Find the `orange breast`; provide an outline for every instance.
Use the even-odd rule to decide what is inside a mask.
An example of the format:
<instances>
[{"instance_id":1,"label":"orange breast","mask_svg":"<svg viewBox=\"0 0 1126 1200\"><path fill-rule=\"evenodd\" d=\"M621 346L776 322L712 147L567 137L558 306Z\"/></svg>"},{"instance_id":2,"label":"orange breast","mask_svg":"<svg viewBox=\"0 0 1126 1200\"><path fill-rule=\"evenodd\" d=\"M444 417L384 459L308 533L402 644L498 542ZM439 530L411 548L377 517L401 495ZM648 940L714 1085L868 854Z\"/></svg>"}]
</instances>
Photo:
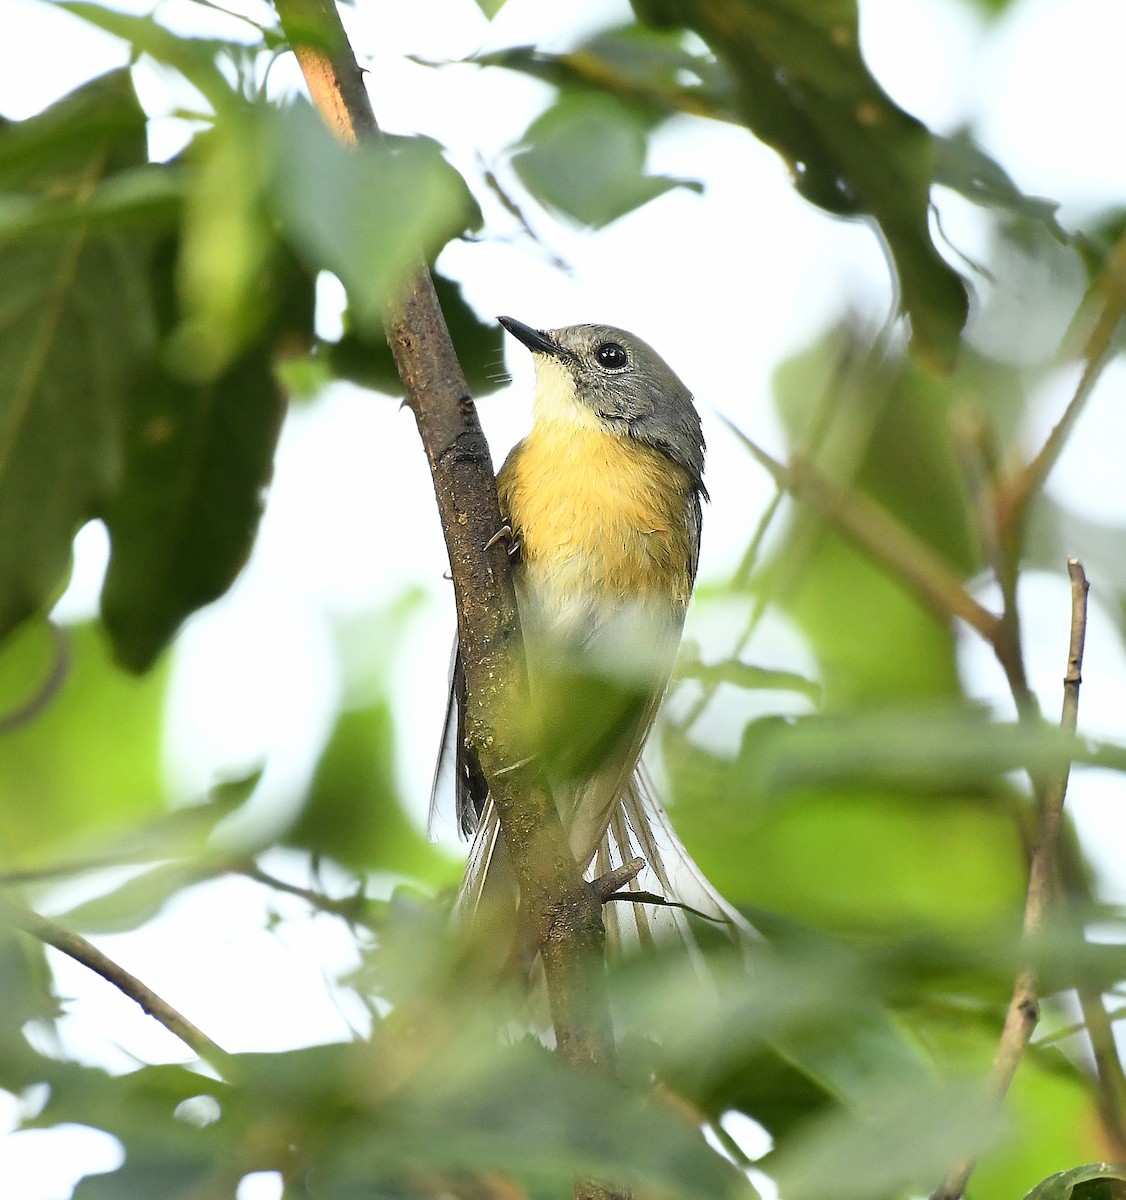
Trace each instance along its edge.
<instances>
[{"instance_id":1,"label":"orange breast","mask_svg":"<svg viewBox=\"0 0 1126 1200\"><path fill-rule=\"evenodd\" d=\"M691 479L683 469L657 451L626 438L565 422L540 422L511 454L498 479L501 505L520 541L523 585L542 596L544 592L590 598L611 606L623 603L669 605L680 617L688 604L692 583Z\"/></svg>"}]
</instances>

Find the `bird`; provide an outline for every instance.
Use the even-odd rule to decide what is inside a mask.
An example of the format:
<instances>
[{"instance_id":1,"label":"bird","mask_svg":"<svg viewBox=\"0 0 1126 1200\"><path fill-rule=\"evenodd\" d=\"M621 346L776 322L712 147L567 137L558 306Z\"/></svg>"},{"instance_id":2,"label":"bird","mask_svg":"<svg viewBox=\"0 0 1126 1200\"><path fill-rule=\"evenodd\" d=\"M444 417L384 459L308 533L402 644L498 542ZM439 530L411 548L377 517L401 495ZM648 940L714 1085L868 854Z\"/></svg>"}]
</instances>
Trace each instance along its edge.
<instances>
[{"instance_id":1,"label":"bird","mask_svg":"<svg viewBox=\"0 0 1126 1200\"><path fill-rule=\"evenodd\" d=\"M672 671L698 567L702 526L705 442L693 395L658 353L640 337L608 324L583 324L542 330L503 315L498 322L532 353L536 373L532 429L511 451L497 477L498 498L514 569L528 669L530 699L524 732L539 755L576 862L590 880L640 856L646 865L624 889L637 900L605 905L607 951L620 953L678 938L697 958L699 952L687 913L701 915L737 939L756 936L750 926L708 881L676 834L640 759ZM517 888L484 778L464 727L465 679L455 644L444 733L434 780L431 813L440 806L444 780L453 773L459 827L473 842L454 910L466 921L486 919L514 931L518 910Z\"/></svg>"}]
</instances>

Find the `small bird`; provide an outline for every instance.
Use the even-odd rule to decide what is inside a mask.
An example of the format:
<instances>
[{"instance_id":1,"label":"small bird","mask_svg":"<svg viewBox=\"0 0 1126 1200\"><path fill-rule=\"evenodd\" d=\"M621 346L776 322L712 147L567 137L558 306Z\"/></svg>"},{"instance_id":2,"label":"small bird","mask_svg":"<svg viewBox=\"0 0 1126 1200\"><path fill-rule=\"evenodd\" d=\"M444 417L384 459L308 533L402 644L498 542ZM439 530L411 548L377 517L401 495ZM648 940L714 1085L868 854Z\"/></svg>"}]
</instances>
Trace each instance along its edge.
<instances>
[{"instance_id":1,"label":"small bird","mask_svg":"<svg viewBox=\"0 0 1126 1200\"><path fill-rule=\"evenodd\" d=\"M541 331L506 316L499 323L533 353L536 379L532 429L510 454L497 478L498 496L516 572L517 595L528 665L530 700L527 735L541 758L577 864L593 879L640 855L647 865L627 889L662 897L670 906L620 901L606 905L607 947L618 950L675 932L693 948L685 907L720 923L735 935L754 932L705 879L674 832L639 761L672 669L697 570L701 535L705 443L692 395L663 359L642 339L619 328L594 323ZM485 781L463 732L464 679L456 646L445 736L436 774L432 813L445 775L453 768L460 829L474 840L458 901L459 913L516 926L516 888Z\"/></svg>"}]
</instances>

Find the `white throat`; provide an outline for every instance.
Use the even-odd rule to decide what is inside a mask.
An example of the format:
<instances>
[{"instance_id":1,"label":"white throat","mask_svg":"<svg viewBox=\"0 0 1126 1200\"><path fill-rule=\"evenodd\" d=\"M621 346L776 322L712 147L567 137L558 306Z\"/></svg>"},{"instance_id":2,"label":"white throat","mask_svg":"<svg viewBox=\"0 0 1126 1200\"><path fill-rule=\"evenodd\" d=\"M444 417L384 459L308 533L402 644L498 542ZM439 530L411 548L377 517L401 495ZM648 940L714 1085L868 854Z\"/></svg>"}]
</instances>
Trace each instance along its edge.
<instances>
[{"instance_id":1,"label":"white throat","mask_svg":"<svg viewBox=\"0 0 1126 1200\"><path fill-rule=\"evenodd\" d=\"M574 425L578 428L595 431L604 431L603 425L596 413L577 398L574 377L564 364L554 357L543 353L535 353L534 360L536 375L536 387L534 405L534 417L537 422Z\"/></svg>"}]
</instances>

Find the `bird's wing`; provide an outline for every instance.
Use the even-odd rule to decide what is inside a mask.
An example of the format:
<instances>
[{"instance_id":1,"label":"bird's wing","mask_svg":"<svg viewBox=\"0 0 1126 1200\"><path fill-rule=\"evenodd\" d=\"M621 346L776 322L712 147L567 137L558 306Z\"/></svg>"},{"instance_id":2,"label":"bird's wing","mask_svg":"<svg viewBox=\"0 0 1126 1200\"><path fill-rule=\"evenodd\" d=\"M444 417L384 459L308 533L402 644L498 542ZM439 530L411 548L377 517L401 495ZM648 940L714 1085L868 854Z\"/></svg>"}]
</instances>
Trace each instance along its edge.
<instances>
[{"instance_id":1,"label":"bird's wing","mask_svg":"<svg viewBox=\"0 0 1126 1200\"><path fill-rule=\"evenodd\" d=\"M487 789L476 754L467 743L465 724L465 680L463 660L458 637L455 635L450 664L448 696L441 742L433 776L427 829L434 841L441 837L444 807L451 788L454 794L454 805L459 831L463 837L469 838L478 827L487 798Z\"/></svg>"}]
</instances>

